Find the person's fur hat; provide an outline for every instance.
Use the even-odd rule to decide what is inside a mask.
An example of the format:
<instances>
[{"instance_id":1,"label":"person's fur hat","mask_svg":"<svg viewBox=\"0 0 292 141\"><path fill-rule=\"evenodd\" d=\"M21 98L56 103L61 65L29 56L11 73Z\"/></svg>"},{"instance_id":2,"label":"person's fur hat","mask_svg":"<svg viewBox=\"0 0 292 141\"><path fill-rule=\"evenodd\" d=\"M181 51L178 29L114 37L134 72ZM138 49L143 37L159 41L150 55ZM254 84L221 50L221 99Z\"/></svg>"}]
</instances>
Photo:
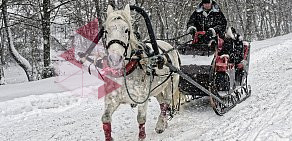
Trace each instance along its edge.
<instances>
[{"instance_id":1,"label":"person's fur hat","mask_svg":"<svg viewBox=\"0 0 292 141\"><path fill-rule=\"evenodd\" d=\"M205 3L212 3L212 0L202 0L201 4L202 2L202 4Z\"/></svg>"}]
</instances>

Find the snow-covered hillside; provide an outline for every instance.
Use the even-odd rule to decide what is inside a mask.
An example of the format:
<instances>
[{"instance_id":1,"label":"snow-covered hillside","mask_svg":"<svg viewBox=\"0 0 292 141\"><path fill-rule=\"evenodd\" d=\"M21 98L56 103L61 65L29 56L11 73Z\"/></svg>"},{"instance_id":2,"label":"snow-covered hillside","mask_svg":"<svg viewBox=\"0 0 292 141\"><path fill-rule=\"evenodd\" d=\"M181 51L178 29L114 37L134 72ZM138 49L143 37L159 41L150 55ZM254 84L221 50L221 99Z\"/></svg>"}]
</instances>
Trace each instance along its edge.
<instances>
[{"instance_id":1,"label":"snow-covered hillside","mask_svg":"<svg viewBox=\"0 0 292 141\"><path fill-rule=\"evenodd\" d=\"M156 134L154 129L159 112L158 104L153 98L149 104L146 127L147 140L183 141L198 140L275 140L292 140L292 34L283 36L263 41L252 42L251 59L249 81L252 87L252 93L251 97L221 117L216 115L210 106L208 98L192 101L184 105L182 110L170 121L167 130L161 134ZM104 138L101 121L101 117L103 112L103 99L97 99L97 90L99 86L88 86L83 89L83 96L81 88L70 91L61 92L51 89L42 90L38 95L37 91L33 91L28 97L29 90L23 93L18 89L30 89L31 87L41 85L40 88L46 88L46 82L41 81L28 83L0 86L0 119L0 140L3 141L13 140L17 141L26 140L38 141L47 140L83 140L102 141ZM129 105L123 105L113 114L112 130L114 139L118 141L133 140L137 140L138 136L138 125L136 121L137 108L132 109Z\"/></svg>"}]
</instances>

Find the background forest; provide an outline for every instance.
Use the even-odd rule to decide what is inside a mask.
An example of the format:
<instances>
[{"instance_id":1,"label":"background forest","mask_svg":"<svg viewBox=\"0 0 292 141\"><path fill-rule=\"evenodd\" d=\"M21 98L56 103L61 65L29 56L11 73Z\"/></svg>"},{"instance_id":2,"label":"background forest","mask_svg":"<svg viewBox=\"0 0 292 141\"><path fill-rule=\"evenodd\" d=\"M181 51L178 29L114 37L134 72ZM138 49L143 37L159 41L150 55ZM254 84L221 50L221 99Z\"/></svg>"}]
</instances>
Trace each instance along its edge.
<instances>
[{"instance_id":1,"label":"background forest","mask_svg":"<svg viewBox=\"0 0 292 141\"><path fill-rule=\"evenodd\" d=\"M5 84L5 69L11 65L16 63L20 65L27 75L28 81L32 81L47 78L53 75L53 63L60 60L54 60L52 56L52 51L64 51L71 47L67 44L71 39L76 29L97 18L99 19L99 25L101 25L106 17L105 13L108 4L115 5L116 9L122 8L127 4L139 6L146 10L152 22L157 38L166 39L177 37L186 33L186 24L190 16L200 1L200 0L122 0L115 1L111 0L1 0L0 7L0 85ZM228 21L228 26L233 26L248 41L261 40L290 33L292 30L292 2L289 0L260 0L256 1L250 0L216 0ZM145 29L145 25L137 15L133 15L134 29L142 34ZM176 42L183 42L179 40Z\"/></svg>"}]
</instances>

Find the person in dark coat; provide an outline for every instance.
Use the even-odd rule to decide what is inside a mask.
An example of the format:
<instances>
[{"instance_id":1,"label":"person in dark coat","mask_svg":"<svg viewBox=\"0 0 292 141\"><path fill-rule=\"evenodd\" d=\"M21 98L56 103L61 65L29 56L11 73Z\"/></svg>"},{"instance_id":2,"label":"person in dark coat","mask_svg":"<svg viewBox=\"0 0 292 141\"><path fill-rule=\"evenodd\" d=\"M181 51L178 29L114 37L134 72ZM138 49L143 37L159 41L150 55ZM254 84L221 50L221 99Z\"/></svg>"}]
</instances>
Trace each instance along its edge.
<instances>
[{"instance_id":1,"label":"person in dark coat","mask_svg":"<svg viewBox=\"0 0 292 141\"><path fill-rule=\"evenodd\" d=\"M218 4L214 1L210 0L202 0L202 2L198 5L196 9L192 14L187 24L187 33L189 33L193 34L197 31L206 31L207 35L213 36L213 37L217 35L222 38L226 29L227 23L227 21L224 15L221 11Z\"/></svg>"}]
</instances>

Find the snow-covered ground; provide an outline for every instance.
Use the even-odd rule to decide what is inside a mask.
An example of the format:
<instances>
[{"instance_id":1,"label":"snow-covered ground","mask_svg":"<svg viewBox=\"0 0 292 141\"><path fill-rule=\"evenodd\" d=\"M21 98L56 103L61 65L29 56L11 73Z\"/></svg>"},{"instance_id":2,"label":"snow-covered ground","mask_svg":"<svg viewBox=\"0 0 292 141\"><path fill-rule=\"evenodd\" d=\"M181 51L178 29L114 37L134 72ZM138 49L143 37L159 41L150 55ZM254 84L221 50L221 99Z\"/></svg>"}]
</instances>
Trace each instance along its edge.
<instances>
[{"instance_id":1,"label":"snow-covered ground","mask_svg":"<svg viewBox=\"0 0 292 141\"><path fill-rule=\"evenodd\" d=\"M215 114L210 106L208 98L192 101L184 105L182 110L170 121L167 130L161 134L157 134L154 130L157 119L159 113L158 104L155 99L151 99L148 110L147 121L146 126L147 140L175 140L173 141L205 140L292 140L292 55L292 34L288 34L277 38L252 43L251 58L249 81L252 87L252 96L248 99L221 117ZM38 141L43 140L104 140L101 119L104 101L97 98L97 94L98 84L68 91L60 92L49 88L38 93L34 91L28 96L23 96L18 89L21 88L24 90L39 86L41 89L47 87L46 82L51 80L43 80L43 81L19 84L0 86L0 115L0 140L34 140ZM129 105L121 105L113 115L112 128L113 136L117 141L133 140L137 140L138 134L138 125L136 121L137 108L132 109ZM2 95L6 95L5 100ZM8 95L14 93L11 97Z\"/></svg>"},{"instance_id":2,"label":"snow-covered ground","mask_svg":"<svg viewBox=\"0 0 292 141\"><path fill-rule=\"evenodd\" d=\"M5 70L8 73L5 73L7 85L0 86L0 102L8 100L11 100L15 98L28 96L33 95L41 95L49 93L57 93L76 90L77 89L81 89L81 95L85 93L82 91L82 87L95 86L99 86L103 84L103 82L93 75L90 75L87 71L88 67L84 67L83 70L80 69L68 62L63 62L60 64L56 64L57 71L60 73L60 76L52 78L36 81L31 82L27 82L27 79L24 71L20 67L14 66L10 67ZM92 72L95 72L95 68L91 67Z\"/></svg>"}]
</instances>

